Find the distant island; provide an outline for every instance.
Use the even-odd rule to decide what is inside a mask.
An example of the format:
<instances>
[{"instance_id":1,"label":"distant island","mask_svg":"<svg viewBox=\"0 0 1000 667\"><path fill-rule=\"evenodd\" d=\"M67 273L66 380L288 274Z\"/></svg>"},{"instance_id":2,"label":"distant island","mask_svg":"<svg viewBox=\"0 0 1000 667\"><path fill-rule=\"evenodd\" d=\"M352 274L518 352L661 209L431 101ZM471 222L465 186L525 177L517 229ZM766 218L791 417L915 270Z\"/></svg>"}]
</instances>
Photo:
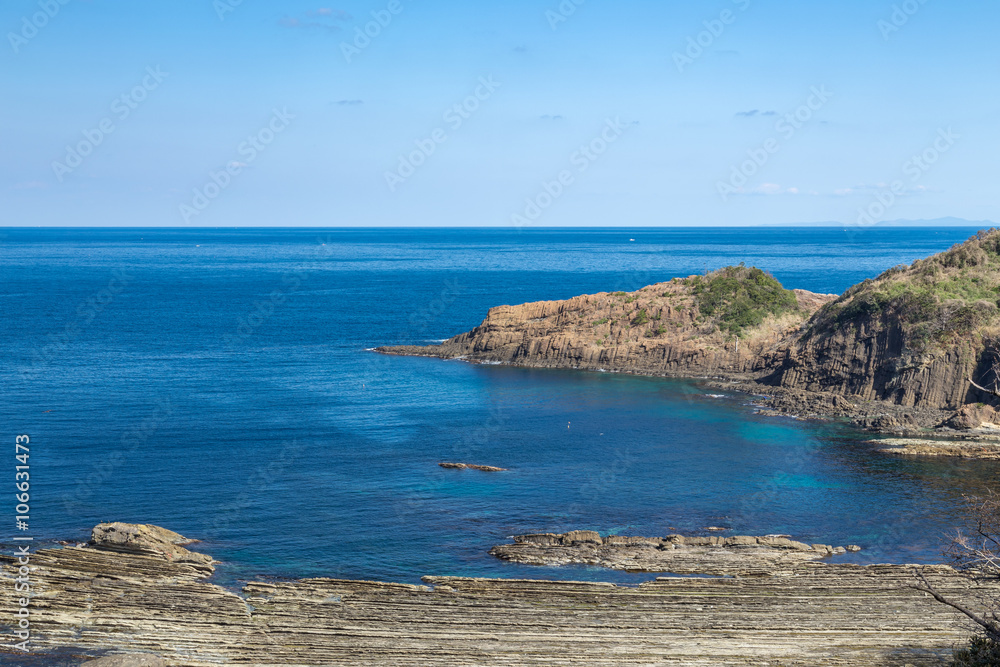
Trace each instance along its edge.
<instances>
[{"instance_id":1,"label":"distant island","mask_svg":"<svg viewBox=\"0 0 1000 667\"><path fill-rule=\"evenodd\" d=\"M762 269L740 265L648 286L634 292L601 293L568 299L492 308L480 326L437 345L380 347L383 354L423 356L530 367L561 368L705 379L717 386L768 395L765 413L810 418L846 417L863 428L896 436L886 442L890 452L1000 458L1000 418L989 403L996 399L1000 359L1000 230L991 228L938 255L893 268L850 288L840 296L789 290Z\"/></svg>"}]
</instances>

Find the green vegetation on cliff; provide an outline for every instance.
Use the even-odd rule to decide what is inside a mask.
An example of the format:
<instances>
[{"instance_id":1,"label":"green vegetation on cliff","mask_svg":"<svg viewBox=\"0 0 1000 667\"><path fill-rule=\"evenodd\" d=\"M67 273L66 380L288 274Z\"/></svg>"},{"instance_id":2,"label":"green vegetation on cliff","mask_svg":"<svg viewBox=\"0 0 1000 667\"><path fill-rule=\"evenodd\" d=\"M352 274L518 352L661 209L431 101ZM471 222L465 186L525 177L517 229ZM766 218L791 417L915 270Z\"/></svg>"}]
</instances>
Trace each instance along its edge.
<instances>
[{"instance_id":1,"label":"green vegetation on cliff","mask_svg":"<svg viewBox=\"0 0 1000 667\"><path fill-rule=\"evenodd\" d=\"M780 282L771 275L757 268L740 265L721 268L704 276L694 276L685 280L697 302L699 311L703 316L716 318L720 329L737 336L742 336L746 330L761 325L768 316L777 316L798 310L798 302L794 292L784 289Z\"/></svg>"},{"instance_id":2,"label":"green vegetation on cliff","mask_svg":"<svg viewBox=\"0 0 1000 667\"><path fill-rule=\"evenodd\" d=\"M814 333L854 326L882 326L897 324L902 328L907 345L917 351L951 342L974 333L985 334L1000 323L1000 229L980 232L966 242L932 257L892 268L874 279L869 279L847 290L842 296L819 311L813 321L810 332Z\"/></svg>"}]
</instances>

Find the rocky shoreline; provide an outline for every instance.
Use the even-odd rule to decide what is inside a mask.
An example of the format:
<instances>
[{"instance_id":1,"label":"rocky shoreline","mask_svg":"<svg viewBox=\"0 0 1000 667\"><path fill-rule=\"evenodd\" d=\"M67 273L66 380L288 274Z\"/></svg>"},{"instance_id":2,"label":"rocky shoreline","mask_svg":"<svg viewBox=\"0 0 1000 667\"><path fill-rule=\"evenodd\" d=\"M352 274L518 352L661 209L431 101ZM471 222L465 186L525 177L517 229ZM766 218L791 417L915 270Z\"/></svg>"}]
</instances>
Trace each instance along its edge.
<instances>
[{"instance_id":1,"label":"rocky shoreline","mask_svg":"<svg viewBox=\"0 0 1000 667\"><path fill-rule=\"evenodd\" d=\"M969 629L960 615L913 588L914 566L827 565L813 562L790 563L778 576L661 577L635 587L563 581L495 580L429 576L419 585L321 579L247 583L238 594L204 580L218 564L211 557L187 550L188 539L154 526L101 524L88 545L33 552L31 617L35 657L74 655L78 665L90 657L123 654L109 663L123 667L137 664L203 667L218 665L608 665L743 665L936 666L969 637ZM938 589L961 601L999 593L996 583L977 582L945 566L921 566L921 571ZM15 618L16 599L2 596L1 618ZM7 556L1 573L8 581L17 576L16 563ZM818 550L807 545L788 547L776 537L762 539L787 550ZM0 647L0 661L18 661L9 648Z\"/></svg>"},{"instance_id":2,"label":"rocky shoreline","mask_svg":"<svg viewBox=\"0 0 1000 667\"><path fill-rule=\"evenodd\" d=\"M836 547L819 544L809 545L780 536L687 537L673 534L663 538L614 536L603 537L594 531L573 531L565 534L532 534L513 537L514 543L492 547L490 554L507 561L533 565L555 565L582 564L635 572L669 572L675 574L695 574L719 576L751 576L788 574L804 563L817 561L831 556L862 550L858 546Z\"/></svg>"},{"instance_id":3,"label":"rocky shoreline","mask_svg":"<svg viewBox=\"0 0 1000 667\"><path fill-rule=\"evenodd\" d=\"M886 450L893 454L1000 458L1000 413L990 405L1000 394L972 381L1000 386L1000 353L992 341L1000 339L998 307L984 301L963 305L949 293L934 295L935 280L963 281L965 257L982 253L985 267L994 253L1000 266L1000 231L991 231L938 256L893 269L838 296L785 289L761 272L741 266L648 286L634 292L599 293L567 299L491 308L480 326L436 345L379 347L381 354L429 357L534 368L558 368L692 379L712 387L761 396L760 414L808 419L844 419L867 431L896 438L947 441L963 444L896 447ZM747 288L774 282L759 302L747 301Z\"/></svg>"}]
</instances>

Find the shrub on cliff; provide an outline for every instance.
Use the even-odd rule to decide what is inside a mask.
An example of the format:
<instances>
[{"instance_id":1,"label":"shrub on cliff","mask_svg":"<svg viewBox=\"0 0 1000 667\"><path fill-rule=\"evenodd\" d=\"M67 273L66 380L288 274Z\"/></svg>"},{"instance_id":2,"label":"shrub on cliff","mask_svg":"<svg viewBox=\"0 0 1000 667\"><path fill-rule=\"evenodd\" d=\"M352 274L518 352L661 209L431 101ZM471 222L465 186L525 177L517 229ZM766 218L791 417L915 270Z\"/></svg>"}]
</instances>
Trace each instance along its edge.
<instances>
[{"instance_id":1,"label":"shrub on cliff","mask_svg":"<svg viewBox=\"0 0 1000 667\"><path fill-rule=\"evenodd\" d=\"M876 278L863 281L817 312L806 335L831 332L853 327L875 329L890 326L900 326L908 347L918 352L936 345L942 345L1000 326L1000 230L981 231L964 243L932 257L889 269Z\"/></svg>"},{"instance_id":2,"label":"shrub on cliff","mask_svg":"<svg viewBox=\"0 0 1000 667\"><path fill-rule=\"evenodd\" d=\"M972 639L969 648L955 652L953 665L957 667L1000 667L1000 645L986 637L980 636Z\"/></svg>"},{"instance_id":3,"label":"shrub on cliff","mask_svg":"<svg viewBox=\"0 0 1000 667\"><path fill-rule=\"evenodd\" d=\"M784 289L780 282L769 274L757 268L741 265L722 268L704 276L695 276L686 281L698 304L699 311L703 316L716 318L720 329L741 337L746 330L761 325L769 315L779 315L798 309L798 302L794 292Z\"/></svg>"}]
</instances>

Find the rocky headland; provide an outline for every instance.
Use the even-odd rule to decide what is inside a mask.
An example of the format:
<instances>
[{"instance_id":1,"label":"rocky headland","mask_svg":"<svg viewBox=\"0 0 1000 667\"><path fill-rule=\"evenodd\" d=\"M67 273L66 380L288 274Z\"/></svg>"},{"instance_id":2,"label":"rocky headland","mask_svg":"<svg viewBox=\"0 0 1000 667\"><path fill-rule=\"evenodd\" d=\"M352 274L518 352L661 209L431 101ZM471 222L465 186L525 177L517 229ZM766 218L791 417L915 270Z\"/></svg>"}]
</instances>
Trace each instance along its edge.
<instances>
[{"instance_id":1,"label":"rocky headland","mask_svg":"<svg viewBox=\"0 0 1000 667\"><path fill-rule=\"evenodd\" d=\"M990 405L997 403L1000 361L1000 230L990 230L935 256L892 269L852 287L840 296L788 290L761 269L739 266L648 286L634 292L599 293L563 300L493 307L479 327L434 346L379 347L377 352L545 368L563 368L703 379L712 386L764 395L763 413L811 418L843 417L866 429L905 438L934 438L948 443L935 453L976 457L1000 451L1000 418ZM919 453L896 446L888 451Z\"/></svg>"},{"instance_id":2,"label":"rocky headland","mask_svg":"<svg viewBox=\"0 0 1000 667\"><path fill-rule=\"evenodd\" d=\"M251 582L235 593L205 580L216 564L209 556L186 550L184 537L152 526L98 525L88 545L39 551L31 554L33 656L52 659L48 664L73 665L104 656L104 664L203 667L222 665L596 665L739 665L938 666L971 632L961 615L911 587L915 577L913 566L864 566L792 562L779 576L661 577L635 587L563 581L495 580L428 576L418 585L316 578L296 581ZM995 581L976 581L945 566L921 566L921 571L937 589L956 599L970 601L1000 592ZM16 617L16 596L4 595L0 609L3 624ZM6 556L1 572L10 591L18 574L15 559ZM0 646L0 663L21 664L22 655Z\"/></svg>"},{"instance_id":3,"label":"rocky headland","mask_svg":"<svg viewBox=\"0 0 1000 667\"><path fill-rule=\"evenodd\" d=\"M603 537L595 531L573 531L565 534L532 534L513 537L514 543L494 546L489 553L504 560L533 565L554 565L583 564L636 572L669 572L675 574L697 574L723 576L740 576L789 574L802 564L860 549L856 546L840 547L818 544L809 545L776 535L769 536L695 537L672 535L663 538L615 536Z\"/></svg>"}]
</instances>

